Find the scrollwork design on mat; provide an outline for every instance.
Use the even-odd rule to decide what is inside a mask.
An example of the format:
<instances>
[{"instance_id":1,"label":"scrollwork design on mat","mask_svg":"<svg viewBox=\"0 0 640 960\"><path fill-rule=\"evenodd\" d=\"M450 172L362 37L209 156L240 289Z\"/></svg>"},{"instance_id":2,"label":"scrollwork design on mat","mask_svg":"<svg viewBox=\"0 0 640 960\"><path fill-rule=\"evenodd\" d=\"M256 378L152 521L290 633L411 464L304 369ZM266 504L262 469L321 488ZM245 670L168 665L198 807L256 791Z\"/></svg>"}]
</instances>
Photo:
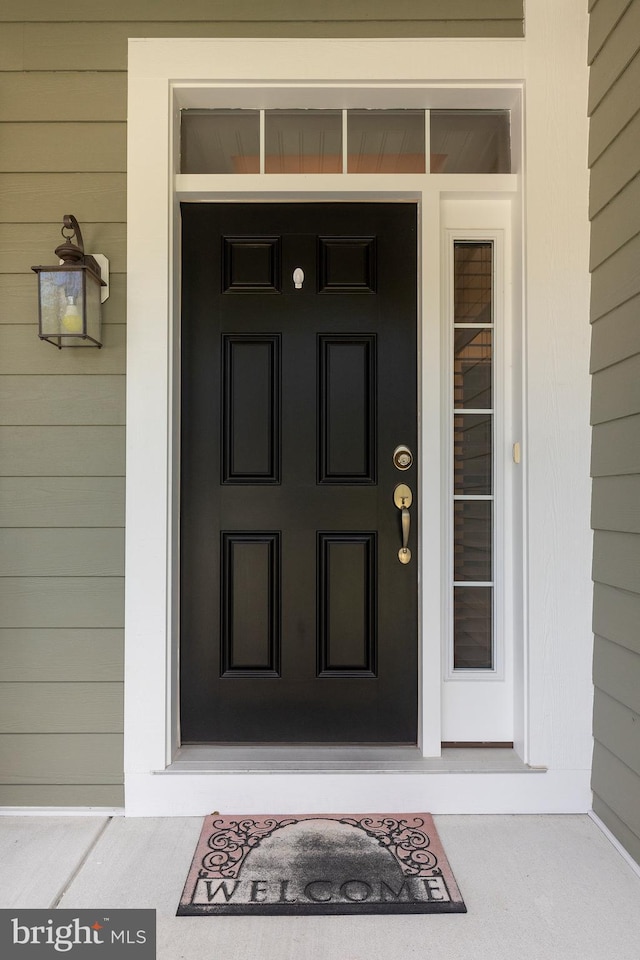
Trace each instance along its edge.
<instances>
[{"instance_id":1,"label":"scrollwork design on mat","mask_svg":"<svg viewBox=\"0 0 640 960\"><path fill-rule=\"evenodd\" d=\"M355 817L341 819L340 822L360 828L384 847L394 856L405 875L417 875L426 870L433 871L438 865L437 857L429 850L430 838L423 828L426 821L418 817L411 820L390 818Z\"/></svg>"},{"instance_id":2,"label":"scrollwork design on mat","mask_svg":"<svg viewBox=\"0 0 640 960\"><path fill-rule=\"evenodd\" d=\"M258 821L247 818L239 820L226 821L222 819L212 821L212 832L207 841L210 852L203 857L199 875L203 878L215 877L236 878L248 853L275 830L296 822L296 818L284 819L263 819Z\"/></svg>"}]
</instances>

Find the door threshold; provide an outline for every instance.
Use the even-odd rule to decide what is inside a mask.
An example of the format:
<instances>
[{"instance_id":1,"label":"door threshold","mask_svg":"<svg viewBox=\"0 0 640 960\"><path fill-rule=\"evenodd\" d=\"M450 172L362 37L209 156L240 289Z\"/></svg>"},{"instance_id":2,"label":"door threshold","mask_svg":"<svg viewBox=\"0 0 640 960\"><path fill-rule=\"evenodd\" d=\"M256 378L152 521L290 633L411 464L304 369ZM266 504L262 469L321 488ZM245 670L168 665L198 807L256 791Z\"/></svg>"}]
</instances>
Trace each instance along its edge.
<instances>
[{"instance_id":1,"label":"door threshold","mask_svg":"<svg viewBox=\"0 0 640 960\"><path fill-rule=\"evenodd\" d=\"M441 757L424 757L417 746L348 746L284 745L280 746L234 745L186 745L179 749L172 763L159 773L171 774L210 773L214 774L263 773L295 774L310 773L412 773L533 773L546 772L544 767L532 767L524 763L513 749L488 747L482 748L443 748Z\"/></svg>"}]
</instances>

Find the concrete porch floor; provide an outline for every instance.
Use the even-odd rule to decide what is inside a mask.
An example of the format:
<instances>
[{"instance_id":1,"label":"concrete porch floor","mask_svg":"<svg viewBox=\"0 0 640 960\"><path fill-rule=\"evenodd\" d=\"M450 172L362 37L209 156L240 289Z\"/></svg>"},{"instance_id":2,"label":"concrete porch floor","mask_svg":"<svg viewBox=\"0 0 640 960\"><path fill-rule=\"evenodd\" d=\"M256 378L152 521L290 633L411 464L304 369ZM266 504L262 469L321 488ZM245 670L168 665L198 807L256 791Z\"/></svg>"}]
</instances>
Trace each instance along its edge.
<instances>
[{"instance_id":1,"label":"concrete porch floor","mask_svg":"<svg viewBox=\"0 0 640 960\"><path fill-rule=\"evenodd\" d=\"M640 878L587 815L556 816L437 816L435 822L469 912L465 915L267 918L174 916L201 827L199 818L136 819L88 817L0 817L0 908L156 908L159 960L375 960L590 960L640 960Z\"/></svg>"}]
</instances>

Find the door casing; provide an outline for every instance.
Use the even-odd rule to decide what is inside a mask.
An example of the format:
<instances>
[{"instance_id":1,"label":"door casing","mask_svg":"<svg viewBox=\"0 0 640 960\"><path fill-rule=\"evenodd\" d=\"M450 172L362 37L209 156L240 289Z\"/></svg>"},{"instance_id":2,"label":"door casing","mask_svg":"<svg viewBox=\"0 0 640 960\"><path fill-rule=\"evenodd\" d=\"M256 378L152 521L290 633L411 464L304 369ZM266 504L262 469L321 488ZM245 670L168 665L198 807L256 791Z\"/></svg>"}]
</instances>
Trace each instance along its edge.
<instances>
[{"instance_id":1,"label":"door casing","mask_svg":"<svg viewBox=\"0 0 640 960\"><path fill-rule=\"evenodd\" d=\"M575 235L584 192L571 164L558 168L549 137L582 150L579 92L576 85L575 108L549 125L545 65L546 33L532 30L525 57L525 41L329 41L219 41L130 40L129 79L128 445L125 762L128 813L201 812L212 794L245 797L255 778L253 773L221 781L205 760L189 769L189 778L156 776L170 770L180 741L176 722L174 569L177 429L172 398L176 379L173 322L179 294L174 278L177 255L174 206L178 198L264 199L412 197L420 202L422 217L422 373L438 347L437 299L423 296L440 285L438 236L443 192L467 197L497 193L520 196L520 174L495 177L401 177L306 177L298 185L287 178L176 177L177 117L180 106L241 106L253 103L258 90L263 106L393 106L476 107L508 107L519 117L525 79L528 101L536 107L527 120L527 165L536 172L527 200L541 222L535 237L560 228L560 211L545 194L549 182L562 197L562 214L576 210L569 256L578 276L589 227ZM522 645L516 664L515 742L522 756L541 763L550 756L548 728L530 724L547 700L534 671L531 689L524 682L530 672L526 619L522 618ZM582 809L588 790L588 770L575 762L576 777L546 777L546 789L532 794L529 784L510 779L509 810ZM451 799L449 774L435 774L429 778L430 808L442 811L500 810L505 792L501 778L488 774L466 792L467 778L457 778L456 801ZM333 781L329 806L356 810L382 782L374 776L345 775ZM280 796L291 809L308 797L318 810L325 804L317 777L298 780L293 800L290 779L271 778L269 796ZM423 731L439 724L439 678L422 671ZM581 284L555 293L555 310L571 315L588 302L588 278ZM414 804L413 775L385 775L380 800L393 796ZM424 571L421 621L439 622L441 593ZM439 426L431 417L430 399L440 400L436 371L433 380L422 377L422 437ZM572 90L576 60L564 55L552 81ZM572 712L571 731L581 716L588 731L588 707L577 679L562 676L582 698ZM573 7L556 15L553 33L571 36ZM423 516L422 534L439 547L441 531L434 517ZM571 609L570 638L572 653L584 631L574 618L579 595ZM563 748L566 757L584 753L582 741L572 733L572 745ZM531 270L540 265L542 248L532 245L527 258ZM439 744L422 737L422 753L437 756ZM429 487L426 477L421 495L440 494L438 476ZM516 169L521 170L519 126L515 123ZM459 84L459 76L474 76L473 83ZM529 14L543 24L544 11ZM424 63L429 63L429 80L424 80ZM583 402L579 390L571 402Z\"/></svg>"},{"instance_id":2,"label":"door casing","mask_svg":"<svg viewBox=\"0 0 640 960\"><path fill-rule=\"evenodd\" d=\"M440 664L443 611L439 571L444 533L440 505L443 501L443 450L432 438L440 437L441 381L441 244L442 192L453 185L450 175L404 175L398 178L386 175L317 175L304 177L304 190L291 176L227 175L198 176L177 174L174 179L174 198L170 215L171 239L167 252L174 266L169 280L174 316L179 312L179 222L177 207L181 200L239 201L253 198L256 202L322 200L342 201L405 200L417 203L419 214L419 392L420 402L419 461L426 446L430 445L432 470L422 471L420 497L423 508L419 533L420 575L419 705L418 746L422 756L439 756L441 747L441 675ZM167 131L169 153L176 163L179 139L178 110L184 106L223 105L241 106L255 104L255 87L231 87L214 83L193 87L180 83L172 84L174 103L173 119ZM169 606L171 626L168 638L170 701L166 716L168 734L165 746L165 764L170 764L180 747L179 715L176 680L179 595L175 548L169 547ZM173 543L177 542L177 503L179 450L177 393L178 373L174 350L168 389L173 399L171 407L172 432L170 445L168 497L172 523L167 533ZM517 195L520 180L516 174L455 176L455 184L460 197ZM508 106L515 112L515 160L517 164L518 121L522 90L516 85L506 85L498 90L475 87L468 88L466 105ZM261 103L270 106L289 106L318 101L318 89L301 90L298 85L286 89L260 84ZM401 96L408 107L424 103L426 86L421 89L403 88ZM374 92L380 106L398 102L398 89L384 87ZM322 90L324 106L344 102L345 88ZM353 106L371 102L371 91L347 87ZM443 105L442 90L434 98ZM176 332L171 325L171 339L175 343Z\"/></svg>"}]
</instances>

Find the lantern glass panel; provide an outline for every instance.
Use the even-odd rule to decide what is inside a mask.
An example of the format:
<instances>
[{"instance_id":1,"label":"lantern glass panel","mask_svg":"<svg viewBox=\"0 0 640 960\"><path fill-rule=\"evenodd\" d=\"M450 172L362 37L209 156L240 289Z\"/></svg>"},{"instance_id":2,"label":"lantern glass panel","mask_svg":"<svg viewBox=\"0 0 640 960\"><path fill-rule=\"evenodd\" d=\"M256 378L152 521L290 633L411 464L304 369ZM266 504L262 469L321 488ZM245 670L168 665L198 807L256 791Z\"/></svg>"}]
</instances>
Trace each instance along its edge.
<instances>
[{"instance_id":1,"label":"lantern glass panel","mask_svg":"<svg viewBox=\"0 0 640 960\"><path fill-rule=\"evenodd\" d=\"M68 336L83 333L84 287L82 270L44 270L39 272L40 294L40 335L48 337Z\"/></svg>"},{"instance_id":2,"label":"lantern glass panel","mask_svg":"<svg viewBox=\"0 0 640 960\"><path fill-rule=\"evenodd\" d=\"M63 270L38 270L40 299L40 336L50 339L59 345L72 346L94 346L100 343L101 326L100 321L100 282L85 266L73 269Z\"/></svg>"}]
</instances>

